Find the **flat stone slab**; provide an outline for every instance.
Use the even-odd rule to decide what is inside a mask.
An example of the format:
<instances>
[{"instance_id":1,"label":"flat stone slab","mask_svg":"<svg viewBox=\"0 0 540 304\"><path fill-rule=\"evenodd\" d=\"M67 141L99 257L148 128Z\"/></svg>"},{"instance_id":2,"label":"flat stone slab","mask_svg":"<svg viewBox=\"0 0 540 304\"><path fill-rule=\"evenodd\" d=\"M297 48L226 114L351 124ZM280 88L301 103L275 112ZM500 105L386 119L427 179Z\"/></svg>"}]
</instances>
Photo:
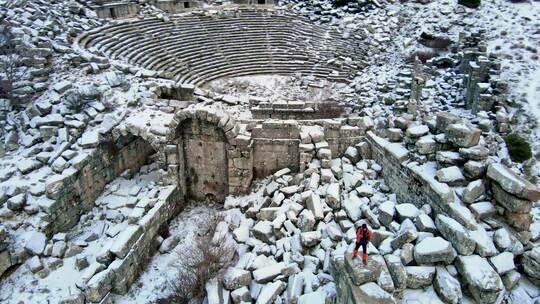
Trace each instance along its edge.
<instances>
[{"instance_id":1,"label":"flat stone slab","mask_svg":"<svg viewBox=\"0 0 540 304\"><path fill-rule=\"evenodd\" d=\"M445 264L450 264L455 258L457 254L450 242L447 241L440 237L427 237L415 246L414 251L414 258L417 264L421 265L428 264L432 264L436 263L441 262Z\"/></svg>"},{"instance_id":2,"label":"flat stone slab","mask_svg":"<svg viewBox=\"0 0 540 304\"><path fill-rule=\"evenodd\" d=\"M376 282L380 275L382 267L377 261L372 258L368 258L367 264L363 264L361 257L361 252L359 252L359 256L354 259L352 253L345 253L345 266L354 284L358 286L370 282Z\"/></svg>"},{"instance_id":3,"label":"flat stone slab","mask_svg":"<svg viewBox=\"0 0 540 304\"><path fill-rule=\"evenodd\" d=\"M455 264L459 272L463 278L470 291L477 303L497 303L504 293L504 287L502 281L499 276L486 259L476 255L472 255L470 256L459 256L456 260Z\"/></svg>"},{"instance_id":4,"label":"flat stone slab","mask_svg":"<svg viewBox=\"0 0 540 304\"><path fill-rule=\"evenodd\" d=\"M505 166L499 163L489 165L487 172L487 176L491 179L495 181L507 192L513 194L518 197L532 201L540 200L540 190L533 184L521 177Z\"/></svg>"}]
</instances>

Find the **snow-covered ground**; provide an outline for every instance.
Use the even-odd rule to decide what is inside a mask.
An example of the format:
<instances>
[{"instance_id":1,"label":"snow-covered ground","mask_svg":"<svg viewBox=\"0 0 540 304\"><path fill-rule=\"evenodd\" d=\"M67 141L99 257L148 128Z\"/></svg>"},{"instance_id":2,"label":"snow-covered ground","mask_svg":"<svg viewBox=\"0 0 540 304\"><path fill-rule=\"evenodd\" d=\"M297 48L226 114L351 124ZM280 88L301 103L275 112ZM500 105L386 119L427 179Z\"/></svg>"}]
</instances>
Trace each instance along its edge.
<instances>
[{"instance_id":1,"label":"snow-covered ground","mask_svg":"<svg viewBox=\"0 0 540 304\"><path fill-rule=\"evenodd\" d=\"M170 295L171 289L171 284L175 279L179 272L178 261L178 252L184 251L188 247L193 246L200 226L205 225L200 221L207 220L209 215L217 212L216 206L209 205L205 202L198 203L192 202L186 206L179 216L172 221L169 226L169 236L178 238L178 244L170 252L162 253L157 253L146 266L144 271L127 294L122 296L113 296L114 303L122 304L139 303L153 303Z\"/></svg>"},{"instance_id":2,"label":"snow-covered ground","mask_svg":"<svg viewBox=\"0 0 540 304\"><path fill-rule=\"evenodd\" d=\"M296 1L296 10L318 20L323 19L346 32L364 32L370 53L363 68L349 86L322 84L323 88L305 93L306 84L297 78L267 75L217 80L204 88L216 94L228 94L241 105L228 107L237 119L251 119L246 104L247 94L274 100L337 100L349 105L364 116L376 117L371 126L387 128L399 115L385 99L400 98L394 93L408 84L400 82L410 76L411 65L405 60L413 51L424 48L417 40L423 31L445 36L457 43L459 33L483 30L487 49L501 60L501 78L508 81L509 100L517 100L518 107L508 109L513 129L528 135L535 152L540 152L540 104L540 1L530 1L484 0L479 9L470 9L448 0L428 1L382 2L381 6L358 14L333 9L328 1ZM151 124L157 132L166 129L173 116L154 107L155 97L150 89L163 81L150 71L143 71L115 60L105 63L87 50L68 51L73 42L67 29L86 30L103 23L91 15L69 14L67 0L51 3L37 0L29 2L40 17L34 21L30 13L8 8L6 1L0 1L0 6L7 16L23 24L18 30L26 42L56 50L48 79L22 80L23 87L46 89L35 99L39 116L53 114L67 125L77 125L71 134L74 143L85 131L110 129L119 124L124 128L144 129ZM34 256L0 281L0 302L13 303L54 303L78 290L76 284L97 269L96 253L128 224L122 221L132 215L135 200L158 187L159 171L146 166L144 177L132 179L120 177L109 185L90 213L65 235L57 235L47 246L51 254L41 258ZM265 220L255 219L245 211L269 197L263 190L273 181L270 177L262 182L263 187L246 196L227 199L224 205L231 232L243 247L240 266L253 271L277 264L275 259L296 262L306 257L284 256L288 246L297 246L301 243L322 242L306 252L307 262L296 268L279 270L303 282L304 301L311 304L314 298L335 298L335 286L325 265L332 254L350 251L354 239L353 222L358 222L360 206L356 200L343 202L343 210L332 212L328 219L314 218L314 214L322 211L312 206L299 214L286 213L287 219L299 226L314 224L300 234L284 222L284 216ZM59 161L47 166L48 158L67 141L60 138L37 144L42 135L25 111L11 111L2 123L2 140L7 144L20 144L0 160L1 225L10 226L14 245L20 245L36 235L31 233L39 227L37 199L44 195L46 180L70 163ZM126 295L112 297L115 303L151 303L170 294L169 282L176 274L177 252L191 246L201 220L217 207L197 204L188 206L169 224L170 237L177 237L178 244L173 250L156 254ZM429 79L424 89L423 112L449 111L469 120L478 120L481 115L472 115L463 105L463 76L450 69L441 69ZM350 187L347 191L370 197L367 215L381 215L382 196L394 205L398 203L376 173L374 178L366 178L362 187ZM52 85L64 81L72 84L68 90L102 94L101 100L90 104L82 113L71 113L64 103L69 93ZM523 275L516 280L518 286L506 295L506 303L537 302L540 290ZM435 286L429 285L423 289L404 289L403 303L435 303L438 296ZM349 161L337 159L337 167L372 176L380 165L370 162L350 167ZM25 209L15 215L4 206L4 194L10 197L19 195L20 190L25 192ZM390 252L387 243L369 247L372 254L387 253L402 256L412 252L412 246ZM530 230L536 243L540 234L540 208L536 202L531 212L534 217ZM262 295L271 298L272 286L255 283L249 286L252 299ZM397 235L410 224L401 219L378 233ZM431 160L420 168L434 180L439 167ZM300 198L295 194L285 199L277 195L270 199L295 207ZM85 150L75 145L74 150L66 150L60 158L69 160ZM474 239L480 243L489 243L495 234L494 229ZM490 138L495 143L480 141L481 146L496 147L502 142L499 135ZM358 177L339 177L339 173L331 172L339 179L334 181L345 185ZM269 246L263 238L275 238L280 241L281 249ZM330 14L314 14L311 6L316 4L325 8ZM509 158L504 147L494 153L497 160ZM279 192L288 186L295 186L291 180L279 180ZM416 213L417 207L401 206L401 213ZM478 206L477 211L492 212L490 203ZM88 263L87 272L77 270L84 259ZM436 57L448 56L449 51L436 51ZM326 185L316 190L323 197L327 191ZM280 230L268 232L274 225L284 229L288 235ZM471 298L465 294L462 304L472 302ZM540 176L540 168L537 164L533 175ZM466 187L460 187L455 191L461 196ZM335 238L330 241L319 240L329 235ZM143 13L156 14L148 6ZM321 169L315 161L312 171ZM452 178L461 179L459 170ZM63 256L71 250L74 256ZM48 8L56 13L47 15ZM503 254L508 249L498 248ZM426 140L433 141L431 133ZM60 26L51 30L54 23Z\"/></svg>"}]
</instances>

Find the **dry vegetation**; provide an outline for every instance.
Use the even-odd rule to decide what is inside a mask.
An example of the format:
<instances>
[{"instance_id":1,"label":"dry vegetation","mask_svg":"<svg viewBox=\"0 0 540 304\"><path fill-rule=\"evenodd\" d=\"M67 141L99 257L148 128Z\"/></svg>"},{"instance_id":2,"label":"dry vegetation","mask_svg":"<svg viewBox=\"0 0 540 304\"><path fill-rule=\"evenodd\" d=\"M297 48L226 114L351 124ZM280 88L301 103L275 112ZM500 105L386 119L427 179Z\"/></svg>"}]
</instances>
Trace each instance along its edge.
<instances>
[{"instance_id":1,"label":"dry vegetation","mask_svg":"<svg viewBox=\"0 0 540 304\"><path fill-rule=\"evenodd\" d=\"M221 279L224 270L228 267L232 265L236 258L236 248L233 242L228 239L227 234L217 230L218 224L222 221L222 217L216 213L207 216L204 227L199 227L199 234L193 245L177 253L178 256L176 266L178 270L178 274L175 279L169 282L172 292L168 298L159 300L157 303L162 304L184 304L202 301L206 295L206 291L205 287L207 282L214 278Z\"/></svg>"}]
</instances>

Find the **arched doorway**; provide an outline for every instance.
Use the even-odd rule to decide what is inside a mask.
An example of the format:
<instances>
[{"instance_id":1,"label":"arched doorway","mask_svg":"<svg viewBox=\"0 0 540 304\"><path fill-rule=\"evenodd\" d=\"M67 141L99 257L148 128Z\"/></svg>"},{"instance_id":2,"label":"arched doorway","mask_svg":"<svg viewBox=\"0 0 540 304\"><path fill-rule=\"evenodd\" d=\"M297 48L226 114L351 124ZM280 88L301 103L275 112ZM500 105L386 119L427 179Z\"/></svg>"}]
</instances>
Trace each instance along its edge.
<instances>
[{"instance_id":1,"label":"arched doorway","mask_svg":"<svg viewBox=\"0 0 540 304\"><path fill-rule=\"evenodd\" d=\"M185 193L188 198L199 200L206 200L210 195L214 197L216 201L223 201L228 194L229 187L228 178L228 159L227 154L228 142L223 130L219 127L206 121L202 121L198 119L191 118L183 121L178 130L178 146L179 153L183 154L183 163L185 187Z\"/></svg>"}]
</instances>

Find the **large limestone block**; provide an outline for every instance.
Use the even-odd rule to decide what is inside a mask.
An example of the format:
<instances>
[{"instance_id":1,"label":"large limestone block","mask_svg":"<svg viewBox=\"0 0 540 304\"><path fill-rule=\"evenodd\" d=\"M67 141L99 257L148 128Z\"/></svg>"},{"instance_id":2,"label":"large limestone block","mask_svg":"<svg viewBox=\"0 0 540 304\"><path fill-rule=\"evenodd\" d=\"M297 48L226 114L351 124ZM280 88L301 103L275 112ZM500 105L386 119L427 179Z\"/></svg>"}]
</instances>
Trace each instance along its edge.
<instances>
[{"instance_id":1,"label":"large limestone block","mask_svg":"<svg viewBox=\"0 0 540 304\"><path fill-rule=\"evenodd\" d=\"M281 274L282 270L284 269L286 265L282 262L280 263L276 263L253 271L253 276L254 280L258 283L264 283L272 281L274 278Z\"/></svg>"},{"instance_id":2,"label":"large limestone block","mask_svg":"<svg viewBox=\"0 0 540 304\"><path fill-rule=\"evenodd\" d=\"M255 237L264 242L269 243L270 243L273 236L272 231L272 222L265 220L264 221L260 221L252 228L252 232Z\"/></svg>"},{"instance_id":3,"label":"large limestone block","mask_svg":"<svg viewBox=\"0 0 540 304\"><path fill-rule=\"evenodd\" d=\"M399 204L395 206L395 210L397 211L398 218L400 222L401 222L408 218L409 219L413 220L419 213L419 209L417 207L410 203L402 203L404 204Z\"/></svg>"},{"instance_id":4,"label":"large limestone block","mask_svg":"<svg viewBox=\"0 0 540 304\"><path fill-rule=\"evenodd\" d=\"M107 269L96 274L89 280L87 284L86 295L86 300L93 302L100 302L107 294L112 288L114 277L114 272Z\"/></svg>"},{"instance_id":5,"label":"large limestone block","mask_svg":"<svg viewBox=\"0 0 540 304\"><path fill-rule=\"evenodd\" d=\"M540 280L540 246L538 246L529 251L528 251L524 253L521 262L522 260L523 267L526 274L530 277L536 280Z\"/></svg>"},{"instance_id":6,"label":"large limestone block","mask_svg":"<svg viewBox=\"0 0 540 304\"><path fill-rule=\"evenodd\" d=\"M142 229L137 225L128 225L115 239L115 241L111 248L111 252L115 254L118 257L122 259L126 256L129 251L142 234Z\"/></svg>"},{"instance_id":7,"label":"large limestone block","mask_svg":"<svg viewBox=\"0 0 540 304\"><path fill-rule=\"evenodd\" d=\"M446 303L453 304L458 304L462 297L463 297L461 287L459 281L452 275L447 271L445 267L436 267L436 276L434 282L434 287L437 293L442 300Z\"/></svg>"},{"instance_id":8,"label":"large limestone block","mask_svg":"<svg viewBox=\"0 0 540 304\"><path fill-rule=\"evenodd\" d=\"M237 289L241 287L249 285L251 281L251 273L243 269L231 267L225 272L223 279L224 287L227 289L232 290Z\"/></svg>"},{"instance_id":9,"label":"large limestone block","mask_svg":"<svg viewBox=\"0 0 540 304\"><path fill-rule=\"evenodd\" d=\"M418 149L418 153L425 155L435 153L437 148L437 144L433 137L428 135L421 138L417 141L415 145Z\"/></svg>"},{"instance_id":10,"label":"large limestone block","mask_svg":"<svg viewBox=\"0 0 540 304\"><path fill-rule=\"evenodd\" d=\"M491 187L493 195L498 204L502 205L503 207L511 212L520 213L529 213L532 207L532 202L528 200L519 198L503 190L501 186L497 183L491 183Z\"/></svg>"},{"instance_id":11,"label":"large limestone block","mask_svg":"<svg viewBox=\"0 0 540 304\"><path fill-rule=\"evenodd\" d=\"M473 253L476 247L476 243L467 230L459 223L455 220L449 217L442 215L438 215L435 222L436 226L444 238L452 243L453 247L462 255L469 255Z\"/></svg>"},{"instance_id":12,"label":"large limestone block","mask_svg":"<svg viewBox=\"0 0 540 304\"><path fill-rule=\"evenodd\" d=\"M426 287L432 284L433 280L435 276L435 267L429 266L406 266L407 280L407 288L412 288L414 289Z\"/></svg>"},{"instance_id":13,"label":"large limestone block","mask_svg":"<svg viewBox=\"0 0 540 304\"><path fill-rule=\"evenodd\" d=\"M233 303L251 303L251 299L250 290L245 286L231 292L231 297L233 301Z\"/></svg>"},{"instance_id":14,"label":"large limestone block","mask_svg":"<svg viewBox=\"0 0 540 304\"><path fill-rule=\"evenodd\" d=\"M521 177L505 166L499 163L489 165L487 172L488 177L496 182L501 186L503 190L520 198L526 199L531 201L535 201L540 199L540 191L535 185Z\"/></svg>"},{"instance_id":15,"label":"large limestone block","mask_svg":"<svg viewBox=\"0 0 540 304\"><path fill-rule=\"evenodd\" d=\"M393 254L389 254L384 257L386 263L393 280L396 290L401 291L406 288L407 277L407 273L404 265L403 265L399 256Z\"/></svg>"},{"instance_id":16,"label":"large limestone block","mask_svg":"<svg viewBox=\"0 0 540 304\"><path fill-rule=\"evenodd\" d=\"M374 282L370 282L359 286L352 286L352 295L355 301L351 303L362 303L385 304L392 304L396 302L392 295L385 291Z\"/></svg>"},{"instance_id":17,"label":"large limestone block","mask_svg":"<svg viewBox=\"0 0 540 304\"><path fill-rule=\"evenodd\" d=\"M372 258L368 258L367 264L363 264L361 257L353 258L352 253L345 253L345 270L349 273L352 280L355 285L361 285L365 283L372 282L377 282L381 272L382 265L376 260Z\"/></svg>"},{"instance_id":18,"label":"large limestone block","mask_svg":"<svg viewBox=\"0 0 540 304\"><path fill-rule=\"evenodd\" d=\"M386 226L390 224L393 220L395 213L395 203L391 201L387 201L379 205L379 216L378 216L380 223Z\"/></svg>"},{"instance_id":19,"label":"large limestone block","mask_svg":"<svg viewBox=\"0 0 540 304\"><path fill-rule=\"evenodd\" d=\"M436 118L436 129L440 132L445 132L446 128L450 125L458 122L462 119L460 117L452 113L448 112L438 112Z\"/></svg>"},{"instance_id":20,"label":"large limestone block","mask_svg":"<svg viewBox=\"0 0 540 304\"><path fill-rule=\"evenodd\" d=\"M344 154L344 156L348 158L353 164L355 164L360 160L361 156L357 149L354 147L351 146L347 148Z\"/></svg>"},{"instance_id":21,"label":"large limestone block","mask_svg":"<svg viewBox=\"0 0 540 304\"><path fill-rule=\"evenodd\" d=\"M310 191L311 193L307 196L306 203L306 207L312 212L315 217L315 219L320 220L324 218L323 207L322 203L319 196L316 194Z\"/></svg>"},{"instance_id":22,"label":"large limestone block","mask_svg":"<svg viewBox=\"0 0 540 304\"><path fill-rule=\"evenodd\" d=\"M225 304L229 303L229 300L230 292L222 287L220 283L217 279L212 279L206 283L205 287L207 294L207 296L208 304Z\"/></svg>"},{"instance_id":23,"label":"large limestone block","mask_svg":"<svg viewBox=\"0 0 540 304\"><path fill-rule=\"evenodd\" d=\"M5 250L5 251L0 252L0 278L4 272L10 267L12 266L11 259L9 251Z\"/></svg>"},{"instance_id":24,"label":"large limestone block","mask_svg":"<svg viewBox=\"0 0 540 304\"><path fill-rule=\"evenodd\" d=\"M461 185L465 182L465 178L462 173L460 169L456 166L452 166L450 167L442 168L436 172L437 179L439 182L446 183L451 186L456 186Z\"/></svg>"},{"instance_id":25,"label":"large limestone block","mask_svg":"<svg viewBox=\"0 0 540 304\"><path fill-rule=\"evenodd\" d=\"M478 144L481 136L481 129L474 128L464 124L459 123L457 124L452 124L447 127L445 131L446 138L448 141L456 146L463 148L466 148L474 146Z\"/></svg>"},{"instance_id":26,"label":"large limestone block","mask_svg":"<svg viewBox=\"0 0 540 304\"><path fill-rule=\"evenodd\" d=\"M440 237L428 237L424 239L414 247L414 258L417 264L421 265L439 263L450 264L454 260L457 255L450 242L447 241Z\"/></svg>"},{"instance_id":27,"label":"large limestone block","mask_svg":"<svg viewBox=\"0 0 540 304\"><path fill-rule=\"evenodd\" d=\"M38 255L42 254L45 248L46 242L47 240L46 235L40 232L30 232L27 236L24 248L25 248L27 252L34 255Z\"/></svg>"},{"instance_id":28,"label":"large limestone block","mask_svg":"<svg viewBox=\"0 0 540 304\"><path fill-rule=\"evenodd\" d=\"M275 281L277 282L270 283L264 286L261 291L258 297L257 298L256 304L269 304L274 302L285 289L286 288L286 284L284 282L280 281Z\"/></svg>"},{"instance_id":29,"label":"large limestone block","mask_svg":"<svg viewBox=\"0 0 540 304\"><path fill-rule=\"evenodd\" d=\"M322 235L320 231L311 231L309 232L305 232L301 234L301 241L303 246L308 247L312 247L319 243L321 241Z\"/></svg>"},{"instance_id":30,"label":"large limestone block","mask_svg":"<svg viewBox=\"0 0 540 304\"><path fill-rule=\"evenodd\" d=\"M504 286L501 279L495 270L491 266L486 259L476 255L469 256L459 256L456 260L455 264L470 292L477 303L497 303L504 294Z\"/></svg>"},{"instance_id":31,"label":"large limestone block","mask_svg":"<svg viewBox=\"0 0 540 304\"><path fill-rule=\"evenodd\" d=\"M410 229L405 229L396 236L391 242L391 246L393 250L399 249L400 248L405 244L409 243L413 241L418 237L418 233L416 229L408 228Z\"/></svg>"},{"instance_id":32,"label":"large limestone block","mask_svg":"<svg viewBox=\"0 0 540 304\"><path fill-rule=\"evenodd\" d=\"M378 262L381 267L381 272L377 280L377 284L384 290L389 293L393 294L395 290L395 286L393 282L393 279L386 264L385 259L380 255L374 255L369 257L372 259Z\"/></svg>"},{"instance_id":33,"label":"large limestone block","mask_svg":"<svg viewBox=\"0 0 540 304\"><path fill-rule=\"evenodd\" d=\"M359 198L354 192L350 192L346 199L345 199L343 203L343 207L345 210L350 219L355 222L359 220L360 219L362 215L362 211L361 210L362 205L366 203L363 199Z\"/></svg>"},{"instance_id":34,"label":"large limestone block","mask_svg":"<svg viewBox=\"0 0 540 304\"><path fill-rule=\"evenodd\" d=\"M339 183L332 183L327 187L326 194L326 201L327 205L331 207L333 209L339 209L341 206L340 187Z\"/></svg>"},{"instance_id":35,"label":"large limestone block","mask_svg":"<svg viewBox=\"0 0 540 304\"><path fill-rule=\"evenodd\" d=\"M429 130L428 126L424 125L420 125L418 126L413 126L409 127L406 131L406 136L412 138L417 138L421 137L425 135L429 132Z\"/></svg>"},{"instance_id":36,"label":"large limestone block","mask_svg":"<svg viewBox=\"0 0 540 304\"><path fill-rule=\"evenodd\" d=\"M528 213L514 213L506 211L505 210L504 215L504 216L507 221L507 223L519 231L528 231L532 222L533 218L532 214Z\"/></svg>"},{"instance_id":37,"label":"large limestone block","mask_svg":"<svg viewBox=\"0 0 540 304\"><path fill-rule=\"evenodd\" d=\"M415 225L418 230L419 231L423 232L436 233L437 229L434 222L430 216L424 213L420 214L419 214L415 220Z\"/></svg>"},{"instance_id":38,"label":"large limestone block","mask_svg":"<svg viewBox=\"0 0 540 304\"><path fill-rule=\"evenodd\" d=\"M298 299L298 304L325 304L326 302L325 297L326 299L327 295L323 290L319 290L315 292L311 292L303 295Z\"/></svg>"},{"instance_id":39,"label":"large limestone block","mask_svg":"<svg viewBox=\"0 0 540 304\"><path fill-rule=\"evenodd\" d=\"M480 180L477 180L470 182L464 190L463 193L462 198L463 202L468 203L472 203L476 201L483 196L485 192L485 188L484 183Z\"/></svg>"},{"instance_id":40,"label":"large limestone block","mask_svg":"<svg viewBox=\"0 0 540 304\"><path fill-rule=\"evenodd\" d=\"M300 296L302 295L304 286L304 276L301 274L297 274L293 275L288 278L288 282L286 294L286 301L288 301L292 302L297 301Z\"/></svg>"},{"instance_id":41,"label":"large limestone block","mask_svg":"<svg viewBox=\"0 0 540 304\"><path fill-rule=\"evenodd\" d=\"M502 275L503 274L511 271L515 269L514 259L514 255L512 253L508 252L504 252L492 257L491 256L490 261L491 263L494 267L497 272Z\"/></svg>"}]
</instances>

